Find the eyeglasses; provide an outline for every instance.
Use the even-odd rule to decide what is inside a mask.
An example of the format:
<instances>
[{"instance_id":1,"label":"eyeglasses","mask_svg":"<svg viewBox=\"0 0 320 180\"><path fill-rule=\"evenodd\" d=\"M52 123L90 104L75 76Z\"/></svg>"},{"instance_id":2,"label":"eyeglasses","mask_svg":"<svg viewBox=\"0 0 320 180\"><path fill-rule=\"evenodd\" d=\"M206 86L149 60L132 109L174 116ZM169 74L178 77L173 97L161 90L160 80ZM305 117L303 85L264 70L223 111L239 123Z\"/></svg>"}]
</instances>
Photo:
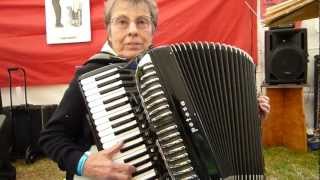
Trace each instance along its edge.
<instances>
[{"instance_id":1,"label":"eyeglasses","mask_svg":"<svg viewBox=\"0 0 320 180\"><path fill-rule=\"evenodd\" d=\"M115 25L115 27L123 30L128 28L131 22L132 22L129 18L125 16L120 16L111 19L111 23ZM150 27L151 23L151 17L145 16L141 16L137 18L133 21L134 22L137 28L137 29L144 30Z\"/></svg>"}]
</instances>

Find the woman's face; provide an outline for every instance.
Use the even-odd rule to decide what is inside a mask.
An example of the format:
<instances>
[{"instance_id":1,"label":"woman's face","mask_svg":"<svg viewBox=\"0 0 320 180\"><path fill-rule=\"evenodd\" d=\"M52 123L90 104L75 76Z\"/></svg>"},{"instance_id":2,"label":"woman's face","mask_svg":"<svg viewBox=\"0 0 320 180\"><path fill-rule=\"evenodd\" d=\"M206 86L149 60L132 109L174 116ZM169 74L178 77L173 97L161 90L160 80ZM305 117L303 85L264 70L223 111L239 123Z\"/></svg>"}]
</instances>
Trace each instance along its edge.
<instances>
[{"instance_id":1,"label":"woman's face","mask_svg":"<svg viewBox=\"0 0 320 180\"><path fill-rule=\"evenodd\" d=\"M111 46L116 53L121 57L126 58L132 58L136 56L143 51L147 49L151 45L152 41L153 32L152 23L148 6L144 3L140 3L136 5L131 4L126 1L121 1L115 5L111 13L111 17L109 34L108 38Z\"/></svg>"}]
</instances>

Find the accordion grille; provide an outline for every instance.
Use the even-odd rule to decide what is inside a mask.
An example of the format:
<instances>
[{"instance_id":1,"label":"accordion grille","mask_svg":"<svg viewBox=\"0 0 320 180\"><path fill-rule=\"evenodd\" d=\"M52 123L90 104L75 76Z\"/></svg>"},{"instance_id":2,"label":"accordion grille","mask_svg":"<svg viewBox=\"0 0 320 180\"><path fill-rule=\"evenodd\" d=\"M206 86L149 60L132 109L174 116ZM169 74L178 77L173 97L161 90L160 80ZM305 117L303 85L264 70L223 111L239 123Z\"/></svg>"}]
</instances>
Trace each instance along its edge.
<instances>
[{"instance_id":1,"label":"accordion grille","mask_svg":"<svg viewBox=\"0 0 320 180\"><path fill-rule=\"evenodd\" d=\"M140 89L142 97L144 100L145 109L148 113L148 118L153 126L157 136L158 142L161 148L163 157L165 160L168 169L172 176L176 179L193 179L197 178L188 155L185 145L178 130L178 126L174 120L172 112L169 105L168 100L165 96L157 74L152 63L147 63L142 68L143 76L141 76Z\"/></svg>"},{"instance_id":2,"label":"accordion grille","mask_svg":"<svg viewBox=\"0 0 320 180\"><path fill-rule=\"evenodd\" d=\"M261 134L256 91L255 66L250 56L240 49L227 45L216 43L195 42L177 44L166 47L162 47L153 50L142 59L139 64L138 77L138 88L145 104L146 113L150 122L159 136L159 145L170 172L174 174L177 170L169 163L171 158L180 157L171 149L166 149L169 145L178 143L177 147L184 147L185 151L179 151L187 157L182 161L191 163L185 166L187 170L192 169L190 177L196 177L204 171L197 170L198 166L193 163L197 156L189 152L198 152L201 160L201 147L198 147L196 142L188 143L195 132L194 125L205 138L218 170L218 176L222 178L240 178L263 179L263 159L260 138ZM188 122L188 117L182 116L177 104L185 102L187 108L193 110L190 116L196 120L191 126ZM184 127L189 127L191 134L183 133L184 129L178 121L182 122ZM160 142L162 138L173 140L165 143ZM180 115L182 120L177 120L175 113ZM168 153L176 155L168 157ZM147 55L151 60L146 60Z\"/></svg>"}]
</instances>

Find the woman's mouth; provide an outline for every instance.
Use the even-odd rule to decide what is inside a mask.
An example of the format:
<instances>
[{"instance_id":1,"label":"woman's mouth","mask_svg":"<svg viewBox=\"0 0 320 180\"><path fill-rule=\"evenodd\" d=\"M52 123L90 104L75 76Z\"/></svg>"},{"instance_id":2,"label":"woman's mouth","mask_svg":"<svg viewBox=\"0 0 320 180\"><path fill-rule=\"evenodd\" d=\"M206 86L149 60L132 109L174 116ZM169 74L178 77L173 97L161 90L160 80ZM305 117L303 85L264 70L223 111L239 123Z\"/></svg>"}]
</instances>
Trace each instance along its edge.
<instances>
[{"instance_id":1,"label":"woman's mouth","mask_svg":"<svg viewBox=\"0 0 320 180\"><path fill-rule=\"evenodd\" d=\"M125 45L128 49L133 50L141 50L139 49L143 48L143 44L139 43L128 43Z\"/></svg>"}]
</instances>

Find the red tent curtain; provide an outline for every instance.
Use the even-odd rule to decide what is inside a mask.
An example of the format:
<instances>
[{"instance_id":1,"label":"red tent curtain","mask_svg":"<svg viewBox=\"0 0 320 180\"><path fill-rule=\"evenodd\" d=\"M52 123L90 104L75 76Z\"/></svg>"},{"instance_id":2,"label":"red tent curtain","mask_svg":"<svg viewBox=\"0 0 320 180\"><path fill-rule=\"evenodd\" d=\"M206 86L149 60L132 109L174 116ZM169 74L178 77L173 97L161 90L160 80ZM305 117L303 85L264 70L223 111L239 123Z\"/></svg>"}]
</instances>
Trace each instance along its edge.
<instances>
[{"instance_id":1,"label":"red tent curtain","mask_svg":"<svg viewBox=\"0 0 320 180\"><path fill-rule=\"evenodd\" d=\"M73 75L76 66L80 65L86 61L88 57L99 51L104 43L107 37L103 21L104 0L90 0L91 26L92 38L91 42L83 43L52 45L46 45L45 18L45 7L44 0L0 0L0 87L8 86L8 81L7 68L12 67L21 67L25 69L27 73L27 81L28 85L44 85L68 83ZM181 1L163 0L158 0L159 10L159 22L157 31L154 38L154 42L155 46L179 42L196 41L207 41L220 42L234 45L241 48L250 54L256 62L257 55L257 18L255 14L257 5L255 0L185 0ZM13 82L17 85L22 84L22 77L18 73L13 76Z\"/></svg>"}]
</instances>

